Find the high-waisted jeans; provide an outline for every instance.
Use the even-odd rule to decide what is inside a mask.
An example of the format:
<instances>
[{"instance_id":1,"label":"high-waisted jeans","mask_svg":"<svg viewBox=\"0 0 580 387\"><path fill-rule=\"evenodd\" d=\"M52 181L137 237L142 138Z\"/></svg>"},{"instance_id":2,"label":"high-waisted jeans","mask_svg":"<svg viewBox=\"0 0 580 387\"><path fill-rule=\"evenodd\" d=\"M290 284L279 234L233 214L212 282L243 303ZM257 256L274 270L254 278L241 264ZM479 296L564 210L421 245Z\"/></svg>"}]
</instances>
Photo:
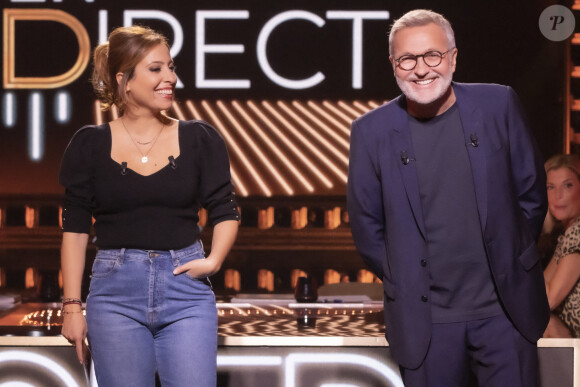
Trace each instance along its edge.
<instances>
[{"instance_id":1,"label":"high-waisted jeans","mask_svg":"<svg viewBox=\"0 0 580 387\"><path fill-rule=\"evenodd\" d=\"M89 342L99 387L146 387L155 385L155 372L157 371L163 387L176 386L212 387L216 385L217 331L217 313L214 294L208 279L193 279L185 273L175 276L171 273L178 266L195 259L204 259L202 243L198 242L191 246L180 250L154 251L127 249L98 251L93 267L86 309Z\"/></svg>"}]
</instances>

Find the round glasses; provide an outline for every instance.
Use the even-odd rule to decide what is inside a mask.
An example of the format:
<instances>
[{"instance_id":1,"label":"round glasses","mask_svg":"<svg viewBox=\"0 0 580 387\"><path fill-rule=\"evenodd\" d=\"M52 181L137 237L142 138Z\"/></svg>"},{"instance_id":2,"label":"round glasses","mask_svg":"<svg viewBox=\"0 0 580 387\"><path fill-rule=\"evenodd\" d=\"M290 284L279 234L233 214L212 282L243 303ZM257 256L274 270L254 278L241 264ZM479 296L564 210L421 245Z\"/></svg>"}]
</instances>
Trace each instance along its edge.
<instances>
[{"instance_id":1,"label":"round glasses","mask_svg":"<svg viewBox=\"0 0 580 387\"><path fill-rule=\"evenodd\" d=\"M426 52L421 55L404 55L395 60L396 65L403 70L407 71L411 71L416 67L417 63L419 57L421 57L426 65L430 67L436 67L442 62L443 58L449 51L454 50L451 48L444 52L434 51L436 50Z\"/></svg>"}]
</instances>

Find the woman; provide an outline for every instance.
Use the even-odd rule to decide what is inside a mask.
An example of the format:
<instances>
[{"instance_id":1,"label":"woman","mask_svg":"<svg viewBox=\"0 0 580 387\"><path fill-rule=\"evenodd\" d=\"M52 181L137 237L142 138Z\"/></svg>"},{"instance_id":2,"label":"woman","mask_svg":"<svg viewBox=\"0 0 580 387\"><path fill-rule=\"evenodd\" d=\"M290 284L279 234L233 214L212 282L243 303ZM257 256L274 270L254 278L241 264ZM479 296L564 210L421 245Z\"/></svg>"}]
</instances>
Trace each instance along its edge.
<instances>
[{"instance_id":1,"label":"woman","mask_svg":"<svg viewBox=\"0 0 580 387\"><path fill-rule=\"evenodd\" d=\"M544 272L547 294L550 307L553 312L547 329L543 337L580 337L580 157L576 155L557 155L548 160L545 165L547 176L547 189L550 215L558 222L560 222L565 230L564 234L559 237L555 252Z\"/></svg>"},{"instance_id":2,"label":"woman","mask_svg":"<svg viewBox=\"0 0 580 387\"><path fill-rule=\"evenodd\" d=\"M86 361L84 341L87 333L99 386L154 386L156 370L163 386L216 386L217 314L214 296L208 278L219 270L236 237L239 217L230 176L228 158L224 142L215 129L201 121L176 121L163 114L172 104L176 81L175 68L166 39L151 29L136 26L116 29L110 34L108 42L97 47L94 53L93 85L105 109L116 106L120 114L119 118L99 126L85 126L74 135L63 157L59 181L66 189L63 205L63 235L61 259L64 290L62 335L75 345L79 361ZM87 244L93 217L98 251L93 265L85 319L81 311L80 291ZM214 226L211 252L205 259L198 225L198 211L201 207L208 209L208 222Z\"/></svg>"}]
</instances>

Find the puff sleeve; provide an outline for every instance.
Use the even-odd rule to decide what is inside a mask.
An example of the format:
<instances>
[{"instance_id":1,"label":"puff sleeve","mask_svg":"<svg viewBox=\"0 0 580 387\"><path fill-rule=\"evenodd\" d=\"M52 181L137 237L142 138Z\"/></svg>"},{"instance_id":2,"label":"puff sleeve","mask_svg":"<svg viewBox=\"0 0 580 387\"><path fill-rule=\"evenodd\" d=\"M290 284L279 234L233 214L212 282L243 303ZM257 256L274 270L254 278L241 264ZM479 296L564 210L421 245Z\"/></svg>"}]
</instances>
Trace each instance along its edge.
<instances>
[{"instance_id":1,"label":"puff sleeve","mask_svg":"<svg viewBox=\"0 0 580 387\"><path fill-rule=\"evenodd\" d=\"M90 232L92 221L92 214L94 207L93 171L91 166L92 148L91 134L94 130L91 126L86 126L77 131L69 143L65 151L61 164L59 178L59 182L65 189L65 193L63 199L62 224L64 232L86 233Z\"/></svg>"},{"instance_id":2,"label":"puff sleeve","mask_svg":"<svg viewBox=\"0 0 580 387\"><path fill-rule=\"evenodd\" d=\"M237 202L235 197L234 188L231 180L229 159L225 143L219 132L207 123L203 122L197 122L201 125L203 132L201 138L201 147L198 160L200 173L200 199L200 203L208 212L208 222L213 226L223 221L240 219Z\"/></svg>"}]
</instances>

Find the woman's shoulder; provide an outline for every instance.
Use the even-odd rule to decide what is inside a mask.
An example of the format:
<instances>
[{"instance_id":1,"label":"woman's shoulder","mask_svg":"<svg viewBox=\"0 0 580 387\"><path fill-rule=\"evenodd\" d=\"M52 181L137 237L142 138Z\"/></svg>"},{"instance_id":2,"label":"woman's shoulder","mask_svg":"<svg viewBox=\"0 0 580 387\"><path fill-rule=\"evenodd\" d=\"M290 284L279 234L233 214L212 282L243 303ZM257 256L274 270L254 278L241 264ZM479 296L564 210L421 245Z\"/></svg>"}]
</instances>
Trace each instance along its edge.
<instances>
[{"instance_id":1,"label":"woman's shoulder","mask_svg":"<svg viewBox=\"0 0 580 387\"><path fill-rule=\"evenodd\" d=\"M190 120L186 121L179 121L181 131L185 137L194 140L207 142L206 141L214 142L213 141L223 142L222 136L216 128L210 124L204 121L200 120Z\"/></svg>"},{"instance_id":2,"label":"woman's shoulder","mask_svg":"<svg viewBox=\"0 0 580 387\"><path fill-rule=\"evenodd\" d=\"M107 132L108 124L107 123L99 125L86 125L82 127L75 132L71 138L67 147L67 149L77 147L81 147L92 146L97 145L100 141L100 139L104 139Z\"/></svg>"}]
</instances>

